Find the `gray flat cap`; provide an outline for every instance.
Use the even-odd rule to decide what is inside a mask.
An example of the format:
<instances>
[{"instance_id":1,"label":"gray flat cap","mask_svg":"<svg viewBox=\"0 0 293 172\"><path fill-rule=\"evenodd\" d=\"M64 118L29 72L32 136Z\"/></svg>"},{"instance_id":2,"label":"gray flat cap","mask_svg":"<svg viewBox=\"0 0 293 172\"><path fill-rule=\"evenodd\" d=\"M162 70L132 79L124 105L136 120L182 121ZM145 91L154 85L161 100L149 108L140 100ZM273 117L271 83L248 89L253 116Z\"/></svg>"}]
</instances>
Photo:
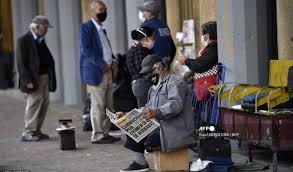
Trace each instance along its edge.
<instances>
[{"instance_id":1,"label":"gray flat cap","mask_svg":"<svg viewBox=\"0 0 293 172\"><path fill-rule=\"evenodd\" d=\"M53 27L50 23L48 19L44 16L39 15L35 17L34 17L32 21L32 23L37 24L48 25L49 28L52 28Z\"/></svg>"},{"instance_id":2,"label":"gray flat cap","mask_svg":"<svg viewBox=\"0 0 293 172\"><path fill-rule=\"evenodd\" d=\"M144 4L138 7L138 10L143 12L146 11L147 11L154 15L158 15L160 12L160 6L158 2L151 0L144 3Z\"/></svg>"},{"instance_id":3,"label":"gray flat cap","mask_svg":"<svg viewBox=\"0 0 293 172\"><path fill-rule=\"evenodd\" d=\"M162 62L162 58L159 56L155 54L150 54L152 55L148 55L143 59L142 64L142 71L141 69L140 74L144 74L149 72L153 70L154 63L155 64L159 62Z\"/></svg>"}]
</instances>

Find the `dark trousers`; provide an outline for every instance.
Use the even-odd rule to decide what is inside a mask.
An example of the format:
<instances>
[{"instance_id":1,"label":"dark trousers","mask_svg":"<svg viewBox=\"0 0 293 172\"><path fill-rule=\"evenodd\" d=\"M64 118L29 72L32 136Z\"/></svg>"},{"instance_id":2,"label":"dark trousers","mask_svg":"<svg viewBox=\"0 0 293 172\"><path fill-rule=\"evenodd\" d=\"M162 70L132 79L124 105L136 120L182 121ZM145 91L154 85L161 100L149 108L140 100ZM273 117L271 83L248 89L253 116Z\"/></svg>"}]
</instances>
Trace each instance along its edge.
<instances>
[{"instance_id":1,"label":"dark trousers","mask_svg":"<svg viewBox=\"0 0 293 172\"><path fill-rule=\"evenodd\" d=\"M160 128L156 129L152 132L146 137L138 143L136 142L128 136L126 142L124 146L128 149L129 149L135 152L144 153L145 149L150 149L160 147L161 143L160 142Z\"/></svg>"}]
</instances>

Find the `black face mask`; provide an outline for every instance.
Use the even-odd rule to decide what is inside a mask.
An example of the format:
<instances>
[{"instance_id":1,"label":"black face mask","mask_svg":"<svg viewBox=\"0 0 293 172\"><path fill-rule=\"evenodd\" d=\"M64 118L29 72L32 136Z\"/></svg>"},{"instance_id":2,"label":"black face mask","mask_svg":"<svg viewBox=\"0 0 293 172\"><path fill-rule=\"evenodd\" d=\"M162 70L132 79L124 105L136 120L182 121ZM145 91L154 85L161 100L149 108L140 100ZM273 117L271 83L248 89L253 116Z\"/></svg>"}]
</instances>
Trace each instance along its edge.
<instances>
[{"instance_id":1,"label":"black face mask","mask_svg":"<svg viewBox=\"0 0 293 172\"><path fill-rule=\"evenodd\" d=\"M107 15L107 11L105 11L101 13L97 13L97 15L96 15L100 22L104 22L106 19Z\"/></svg>"},{"instance_id":2,"label":"black face mask","mask_svg":"<svg viewBox=\"0 0 293 172\"><path fill-rule=\"evenodd\" d=\"M154 74L147 77L147 78L149 82L153 85L157 85L159 81L159 74Z\"/></svg>"}]
</instances>

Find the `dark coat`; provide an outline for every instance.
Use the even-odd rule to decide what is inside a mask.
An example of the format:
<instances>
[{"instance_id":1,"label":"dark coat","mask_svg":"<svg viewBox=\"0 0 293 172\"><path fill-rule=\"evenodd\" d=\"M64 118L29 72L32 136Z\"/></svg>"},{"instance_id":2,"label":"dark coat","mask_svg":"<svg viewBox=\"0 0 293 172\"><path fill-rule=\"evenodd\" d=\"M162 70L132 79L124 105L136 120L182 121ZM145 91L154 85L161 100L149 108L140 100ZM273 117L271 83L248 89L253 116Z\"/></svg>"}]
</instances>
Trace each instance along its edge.
<instances>
[{"instance_id":1,"label":"dark coat","mask_svg":"<svg viewBox=\"0 0 293 172\"><path fill-rule=\"evenodd\" d=\"M17 53L16 51L18 74L19 72L19 87L22 92L26 93L30 93L37 89L38 85L37 85L39 77L39 67L40 63L39 58L37 47L31 31L29 31L24 35L18 38L17 43ZM56 80L55 69L55 65L54 60L51 53L46 44L43 40L41 44L45 44L46 50L50 57L49 58L49 67L48 71L49 79L49 91L53 93L56 89L57 85ZM29 83L33 83L34 87L33 89L28 89L26 85Z\"/></svg>"},{"instance_id":2,"label":"dark coat","mask_svg":"<svg viewBox=\"0 0 293 172\"><path fill-rule=\"evenodd\" d=\"M218 57L217 42L213 42L209 44L208 44L204 51L202 55L195 59L187 59L185 62L186 64L189 68L191 70L194 72L198 73L202 73L208 71L208 70L213 68L218 62Z\"/></svg>"},{"instance_id":3,"label":"dark coat","mask_svg":"<svg viewBox=\"0 0 293 172\"><path fill-rule=\"evenodd\" d=\"M166 62L170 65L173 61L174 58L176 54L176 47L172 38L171 35L169 27L163 22L160 19L156 18L151 18L151 19L144 21L141 25L141 26L145 27L150 27L154 29L155 31L155 39L154 46L152 50L153 53L158 55L163 58L165 62Z\"/></svg>"}]
</instances>

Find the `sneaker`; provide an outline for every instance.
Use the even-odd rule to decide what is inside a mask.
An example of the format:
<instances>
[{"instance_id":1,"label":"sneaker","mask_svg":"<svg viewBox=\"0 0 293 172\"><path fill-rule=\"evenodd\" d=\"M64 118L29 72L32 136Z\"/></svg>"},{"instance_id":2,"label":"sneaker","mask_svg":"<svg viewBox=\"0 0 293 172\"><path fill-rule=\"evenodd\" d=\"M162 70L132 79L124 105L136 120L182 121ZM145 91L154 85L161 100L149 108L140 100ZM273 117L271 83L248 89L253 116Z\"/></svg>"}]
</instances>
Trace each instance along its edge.
<instances>
[{"instance_id":1,"label":"sneaker","mask_svg":"<svg viewBox=\"0 0 293 172\"><path fill-rule=\"evenodd\" d=\"M36 132L32 135L37 137L41 140L47 140L51 138L48 136L48 135L41 132Z\"/></svg>"},{"instance_id":2,"label":"sneaker","mask_svg":"<svg viewBox=\"0 0 293 172\"><path fill-rule=\"evenodd\" d=\"M118 138L108 135L106 136L105 136L102 138L98 140L94 141L92 141L92 144L110 144L118 141L122 139L120 138Z\"/></svg>"},{"instance_id":3,"label":"sneaker","mask_svg":"<svg viewBox=\"0 0 293 172\"><path fill-rule=\"evenodd\" d=\"M129 165L129 167L123 170L120 170L120 172L146 172L150 170L149 167L149 165L148 164L144 165L141 165L137 163L134 161Z\"/></svg>"},{"instance_id":4,"label":"sneaker","mask_svg":"<svg viewBox=\"0 0 293 172\"><path fill-rule=\"evenodd\" d=\"M24 142L33 142L40 141L40 138L36 136L30 135L24 135L21 137L21 141Z\"/></svg>"}]
</instances>

